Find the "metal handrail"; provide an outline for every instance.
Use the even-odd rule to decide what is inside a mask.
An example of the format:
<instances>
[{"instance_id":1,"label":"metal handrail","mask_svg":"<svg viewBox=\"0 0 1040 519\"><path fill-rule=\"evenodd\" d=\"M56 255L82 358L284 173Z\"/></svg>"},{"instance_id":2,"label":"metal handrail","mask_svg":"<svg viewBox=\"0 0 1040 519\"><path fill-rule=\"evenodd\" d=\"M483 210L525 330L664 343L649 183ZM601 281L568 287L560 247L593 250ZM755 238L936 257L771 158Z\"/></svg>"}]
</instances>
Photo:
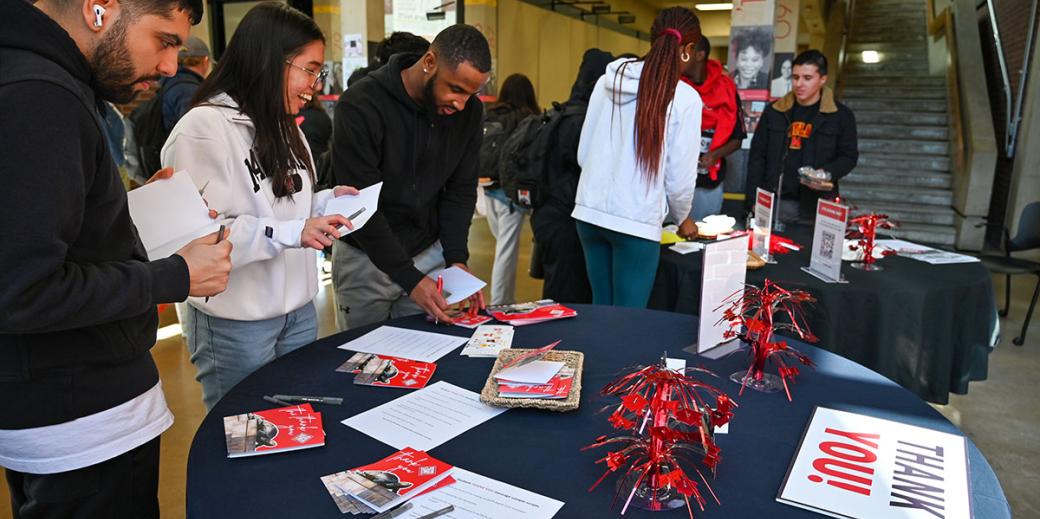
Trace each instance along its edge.
<instances>
[{"instance_id":1,"label":"metal handrail","mask_svg":"<svg viewBox=\"0 0 1040 519\"><path fill-rule=\"evenodd\" d=\"M1028 33L1026 42L1022 68L1019 80L1018 96L1016 100L1016 105L1013 114L1009 114L1006 147L1008 159L1014 157L1019 125L1021 121L1026 84L1029 71L1037 18L1038 0L1033 0L1030 18L1030 28Z\"/></svg>"},{"instance_id":2,"label":"metal handrail","mask_svg":"<svg viewBox=\"0 0 1040 519\"><path fill-rule=\"evenodd\" d=\"M992 34L994 39L996 51L1000 68L1006 106L1005 111L1007 115L1007 129L1005 132L1005 150L1010 149L1010 130L1013 106L1011 85L1004 51L997 21L993 0L986 0L987 10L989 15Z\"/></svg>"},{"instance_id":3,"label":"metal handrail","mask_svg":"<svg viewBox=\"0 0 1040 519\"><path fill-rule=\"evenodd\" d=\"M847 69L849 58L849 54L848 47L850 43L855 10L856 0L849 0L846 6L846 13L844 27L840 49L841 56L840 61L839 81L837 91L839 98L843 97L845 82L845 73Z\"/></svg>"}]
</instances>

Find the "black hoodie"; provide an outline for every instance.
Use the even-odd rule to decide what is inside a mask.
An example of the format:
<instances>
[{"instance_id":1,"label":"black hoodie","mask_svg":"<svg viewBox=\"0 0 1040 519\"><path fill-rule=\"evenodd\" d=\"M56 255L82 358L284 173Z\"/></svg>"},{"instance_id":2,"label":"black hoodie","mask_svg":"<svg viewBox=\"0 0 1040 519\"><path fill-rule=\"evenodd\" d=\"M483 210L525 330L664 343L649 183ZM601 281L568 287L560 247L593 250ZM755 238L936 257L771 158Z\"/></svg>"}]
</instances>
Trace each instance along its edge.
<instances>
[{"instance_id":1,"label":"black hoodie","mask_svg":"<svg viewBox=\"0 0 1040 519\"><path fill-rule=\"evenodd\" d=\"M411 291L425 274L415 268L412 258L440 239L445 263L465 263L468 259L468 233L476 202L479 151L482 139L483 103L475 96L471 97L462 111L450 116L439 116L414 101L404 87L400 72L419 60L419 54L397 54L387 64L350 87L341 97L335 109L332 154L333 173L336 184L364 188L383 180L378 210L363 228L345 238L345 242L363 249L376 266L406 291Z\"/></svg>"},{"instance_id":2,"label":"black hoodie","mask_svg":"<svg viewBox=\"0 0 1040 519\"><path fill-rule=\"evenodd\" d=\"M88 63L68 34L44 13L25 1L5 1L4 17L0 17L0 174L4 187L0 192L0 369L0 429L22 429L62 423L111 408L135 398L158 383L158 374L148 350L155 344L157 324L156 304L184 300L189 286L187 265L179 255L149 263L128 212L126 195L106 142Z\"/></svg>"}]
</instances>

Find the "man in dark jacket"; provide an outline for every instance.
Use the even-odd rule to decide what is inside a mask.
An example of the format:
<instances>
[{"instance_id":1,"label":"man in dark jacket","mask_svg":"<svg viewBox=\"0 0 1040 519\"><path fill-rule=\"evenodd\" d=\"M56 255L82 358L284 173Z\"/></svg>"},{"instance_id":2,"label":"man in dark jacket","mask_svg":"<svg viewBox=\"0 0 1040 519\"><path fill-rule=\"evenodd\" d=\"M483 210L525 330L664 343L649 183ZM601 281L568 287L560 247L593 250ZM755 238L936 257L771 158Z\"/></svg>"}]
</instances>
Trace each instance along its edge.
<instances>
[{"instance_id":1,"label":"man in dark jacket","mask_svg":"<svg viewBox=\"0 0 1040 519\"><path fill-rule=\"evenodd\" d=\"M561 105L564 115L557 128L555 151L549 154L546 172L548 196L544 204L534 210L531 222L544 275L543 297L566 303L591 303L592 295L586 271L584 253L577 235L575 221L571 214L574 208L576 192L581 170L576 155L589 98L598 80L614 57L610 53L594 48L585 52L569 99Z\"/></svg>"},{"instance_id":2,"label":"man in dark jacket","mask_svg":"<svg viewBox=\"0 0 1040 519\"><path fill-rule=\"evenodd\" d=\"M149 349L156 341L157 305L222 292L230 269L230 244L214 245L216 234L193 242L170 257L149 262L128 212L126 195L104 135L99 111L104 99L124 104L160 75L173 75L178 47L202 12L201 0L108 0L78 1L41 0L36 3L8 1L0 21L0 157L0 244L0 414L0 466L5 467L14 517L158 517L159 436L172 422Z\"/></svg>"},{"instance_id":3,"label":"man in dark jacket","mask_svg":"<svg viewBox=\"0 0 1040 519\"><path fill-rule=\"evenodd\" d=\"M425 55L397 54L387 64L345 91L335 110L332 155L333 175L337 184L350 184L362 188L383 181L378 210L362 229L333 244L333 276L338 307L337 324L343 330L403 315L425 312L443 322L449 322L445 300L428 274L449 264L465 268L468 260L468 232L475 205L483 110L477 94L489 77L491 58L487 40L474 27L458 24L440 32Z\"/></svg>"},{"instance_id":4,"label":"man in dark jacket","mask_svg":"<svg viewBox=\"0 0 1040 519\"><path fill-rule=\"evenodd\" d=\"M827 80L827 60L819 51L810 49L799 54L794 61L792 78L793 90L784 97L766 107L756 128L748 158L748 172L745 204L749 210L754 204L756 188L760 188L776 193L779 185L779 217L782 222L812 221L818 199L822 197L832 199L838 195L838 181L854 168L858 160L858 144L855 117L849 109L835 100L833 90L824 86ZM806 166L830 172L831 181L801 184L797 169Z\"/></svg>"}]
</instances>

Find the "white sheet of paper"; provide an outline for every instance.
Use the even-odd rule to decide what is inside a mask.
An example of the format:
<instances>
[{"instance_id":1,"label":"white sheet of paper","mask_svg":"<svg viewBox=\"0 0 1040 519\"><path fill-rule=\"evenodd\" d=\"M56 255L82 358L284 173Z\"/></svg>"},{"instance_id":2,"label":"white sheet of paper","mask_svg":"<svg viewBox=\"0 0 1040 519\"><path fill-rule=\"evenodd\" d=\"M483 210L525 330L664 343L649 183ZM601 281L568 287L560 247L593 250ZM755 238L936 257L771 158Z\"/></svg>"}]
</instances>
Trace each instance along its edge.
<instances>
[{"instance_id":1,"label":"white sheet of paper","mask_svg":"<svg viewBox=\"0 0 1040 519\"><path fill-rule=\"evenodd\" d=\"M467 342L469 338L436 333L386 326L380 327L358 338L339 346L340 349L358 352L393 356L426 362L434 362L459 346Z\"/></svg>"},{"instance_id":2,"label":"white sheet of paper","mask_svg":"<svg viewBox=\"0 0 1040 519\"><path fill-rule=\"evenodd\" d=\"M527 384L545 384L565 366L565 362L553 361L535 361L522 365L502 370L495 375L495 379L512 382Z\"/></svg>"},{"instance_id":3,"label":"white sheet of paper","mask_svg":"<svg viewBox=\"0 0 1040 519\"><path fill-rule=\"evenodd\" d=\"M550 519L563 507L565 503L456 467L452 475L456 483L416 497L411 500L413 507L400 518L405 519L415 519L449 506L454 506L454 511L441 517L448 519Z\"/></svg>"},{"instance_id":4,"label":"white sheet of paper","mask_svg":"<svg viewBox=\"0 0 1040 519\"><path fill-rule=\"evenodd\" d=\"M485 287L487 283L458 267L453 267L455 266L429 273L428 277L436 281L439 275L443 280L443 295L448 305L452 305L462 301Z\"/></svg>"},{"instance_id":5,"label":"white sheet of paper","mask_svg":"<svg viewBox=\"0 0 1040 519\"><path fill-rule=\"evenodd\" d=\"M727 340L725 332L731 329L730 323L723 320L725 309L722 301L743 290L746 279L747 264L747 237L740 237L708 243L705 247L702 272L700 315L698 330L697 352L700 353L710 349Z\"/></svg>"},{"instance_id":6,"label":"white sheet of paper","mask_svg":"<svg viewBox=\"0 0 1040 519\"><path fill-rule=\"evenodd\" d=\"M354 229L348 229L342 226L338 229L342 235L351 234L364 226L378 208L378 202L383 182L379 182L361 190L358 195L346 195L330 199L324 208L323 215L327 216L335 214L339 214L351 220ZM351 216L357 214L352 219Z\"/></svg>"},{"instance_id":7,"label":"white sheet of paper","mask_svg":"<svg viewBox=\"0 0 1040 519\"><path fill-rule=\"evenodd\" d=\"M914 243L896 239L875 240L875 245L893 250L899 255L931 264L947 264L972 263L981 261L976 257L965 255L933 248Z\"/></svg>"},{"instance_id":8,"label":"white sheet of paper","mask_svg":"<svg viewBox=\"0 0 1040 519\"><path fill-rule=\"evenodd\" d=\"M158 180L127 193L129 211L150 260L162 259L170 256L189 242L219 229L219 224L208 216L208 208L188 172L178 170L170 179Z\"/></svg>"},{"instance_id":9,"label":"white sheet of paper","mask_svg":"<svg viewBox=\"0 0 1040 519\"><path fill-rule=\"evenodd\" d=\"M674 244L669 247L669 249L683 255L703 250L705 244L698 242L680 242Z\"/></svg>"},{"instance_id":10,"label":"white sheet of paper","mask_svg":"<svg viewBox=\"0 0 1040 519\"><path fill-rule=\"evenodd\" d=\"M342 421L346 425L400 450L409 446L417 450L428 451L507 410L486 405L480 402L478 394L443 381L433 384Z\"/></svg>"}]
</instances>

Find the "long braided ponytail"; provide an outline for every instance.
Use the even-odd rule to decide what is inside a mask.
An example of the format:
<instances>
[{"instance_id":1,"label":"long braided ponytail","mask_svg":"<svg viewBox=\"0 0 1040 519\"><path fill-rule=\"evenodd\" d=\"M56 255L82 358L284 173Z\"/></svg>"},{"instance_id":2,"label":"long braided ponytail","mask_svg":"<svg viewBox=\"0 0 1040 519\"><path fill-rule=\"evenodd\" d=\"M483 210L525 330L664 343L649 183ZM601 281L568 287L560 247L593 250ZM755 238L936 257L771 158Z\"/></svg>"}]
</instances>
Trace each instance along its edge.
<instances>
[{"instance_id":1,"label":"long braided ponytail","mask_svg":"<svg viewBox=\"0 0 1040 519\"><path fill-rule=\"evenodd\" d=\"M644 64L639 83L635 120L637 164L641 169L646 180L654 180L659 170L664 143L666 116L680 78L679 61L683 46L697 42L702 37L699 19L691 10L681 7L673 7L660 11L651 28L652 45L650 50L643 58Z\"/></svg>"}]
</instances>

